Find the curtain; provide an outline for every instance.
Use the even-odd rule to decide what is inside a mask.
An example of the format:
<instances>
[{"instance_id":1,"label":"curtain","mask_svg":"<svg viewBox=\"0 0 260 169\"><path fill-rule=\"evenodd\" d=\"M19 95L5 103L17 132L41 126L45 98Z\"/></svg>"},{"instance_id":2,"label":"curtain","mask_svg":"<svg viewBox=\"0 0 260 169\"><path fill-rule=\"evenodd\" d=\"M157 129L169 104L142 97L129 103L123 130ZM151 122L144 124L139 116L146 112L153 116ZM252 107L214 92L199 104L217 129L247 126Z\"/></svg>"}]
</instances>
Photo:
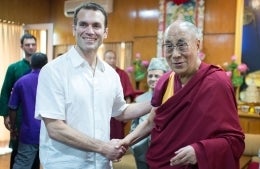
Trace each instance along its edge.
<instances>
[{"instance_id":1,"label":"curtain","mask_svg":"<svg viewBox=\"0 0 260 169\"><path fill-rule=\"evenodd\" d=\"M12 63L21 59L22 57L22 51L20 47L20 40L21 36L23 33L22 25L19 25L7 22L1 22L0 20L0 87L2 88L3 81L6 73L7 67ZM5 128L3 120L3 117L0 117L0 148L7 147L9 143L9 131Z\"/></svg>"}]
</instances>

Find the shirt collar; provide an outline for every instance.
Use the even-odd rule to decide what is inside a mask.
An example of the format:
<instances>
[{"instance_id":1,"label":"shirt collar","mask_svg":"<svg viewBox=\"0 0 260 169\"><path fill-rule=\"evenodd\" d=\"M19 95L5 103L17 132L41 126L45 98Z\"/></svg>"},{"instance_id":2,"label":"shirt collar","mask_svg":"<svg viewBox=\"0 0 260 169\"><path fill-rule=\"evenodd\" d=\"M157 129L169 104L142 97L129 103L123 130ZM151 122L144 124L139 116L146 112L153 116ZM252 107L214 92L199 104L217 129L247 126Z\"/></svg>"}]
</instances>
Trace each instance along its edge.
<instances>
[{"instance_id":1,"label":"shirt collar","mask_svg":"<svg viewBox=\"0 0 260 169\"><path fill-rule=\"evenodd\" d=\"M86 60L83 59L75 48L76 47L72 47L68 52L68 56L69 56L72 63L73 67L78 67L82 65L87 64ZM103 72L104 70L105 72L105 68L104 63L98 56L97 59L97 63L96 68Z\"/></svg>"},{"instance_id":2,"label":"shirt collar","mask_svg":"<svg viewBox=\"0 0 260 169\"><path fill-rule=\"evenodd\" d=\"M24 58L21 60L27 64L30 64L28 60Z\"/></svg>"},{"instance_id":3,"label":"shirt collar","mask_svg":"<svg viewBox=\"0 0 260 169\"><path fill-rule=\"evenodd\" d=\"M32 71L30 72L35 73L39 73L41 69L32 69Z\"/></svg>"}]
</instances>

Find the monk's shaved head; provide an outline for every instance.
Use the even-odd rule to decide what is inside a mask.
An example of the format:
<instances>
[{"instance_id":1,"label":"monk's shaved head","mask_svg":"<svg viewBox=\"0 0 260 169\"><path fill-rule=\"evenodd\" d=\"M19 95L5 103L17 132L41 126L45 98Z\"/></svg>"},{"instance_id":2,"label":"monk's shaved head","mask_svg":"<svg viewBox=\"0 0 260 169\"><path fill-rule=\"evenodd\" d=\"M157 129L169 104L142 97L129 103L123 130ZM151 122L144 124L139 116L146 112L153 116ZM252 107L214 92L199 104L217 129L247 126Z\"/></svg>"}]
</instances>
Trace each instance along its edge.
<instances>
[{"instance_id":1,"label":"monk's shaved head","mask_svg":"<svg viewBox=\"0 0 260 169\"><path fill-rule=\"evenodd\" d=\"M195 38L199 40L201 39L201 34L200 32L195 25L190 22L181 20L177 20L174 22L166 29L165 34L165 38L167 38L167 36L171 36L183 34L187 34L187 33L191 35Z\"/></svg>"}]
</instances>

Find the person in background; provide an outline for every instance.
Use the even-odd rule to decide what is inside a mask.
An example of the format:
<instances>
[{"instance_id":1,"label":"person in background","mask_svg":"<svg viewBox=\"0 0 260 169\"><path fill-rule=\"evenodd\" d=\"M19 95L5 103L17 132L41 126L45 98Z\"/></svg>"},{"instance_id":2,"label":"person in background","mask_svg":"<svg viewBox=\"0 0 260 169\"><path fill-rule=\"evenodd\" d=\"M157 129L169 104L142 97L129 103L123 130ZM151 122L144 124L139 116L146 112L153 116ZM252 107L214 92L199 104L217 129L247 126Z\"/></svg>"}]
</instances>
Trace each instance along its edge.
<instances>
[{"instance_id":1,"label":"person in background","mask_svg":"<svg viewBox=\"0 0 260 169\"><path fill-rule=\"evenodd\" d=\"M5 117L4 118L4 122L5 126L9 131L10 129L10 120L8 114L8 103L14 83L21 77L31 71L30 64L30 59L32 54L35 53L37 48L36 39L33 35L27 33L22 36L20 40L21 48L24 52L24 56L26 56L21 60L16 62L8 66L4 81L2 86L0 98L0 115ZM10 169L12 169L12 168L14 161L15 156L17 153L18 145L18 141L14 139L11 138L10 142L10 146L12 149L11 157L10 162ZM16 124L18 132L19 134L19 128L21 121L21 110L18 110L18 112L16 120ZM38 166L38 165L36 160L33 166Z\"/></svg>"},{"instance_id":2,"label":"person in background","mask_svg":"<svg viewBox=\"0 0 260 169\"><path fill-rule=\"evenodd\" d=\"M32 167L34 160L37 156L38 164L38 169L40 168L40 164L38 156L39 150L39 142L40 124L40 120L34 119L36 92L38 80L38 75L41 69L47 62L47 56L42 53L34 53L31 57L31 66L32 70L30 73L23 76L15 82L10 98L9 103L9 114L11 129L11 134L12 138L19 136L18 141L19 139L18 150L17 154L15 157L15 161L12 169L27 169ZM17 127L15 122L17 114L17 110L21 105L22 111L22 119L20 130L18 135L17 131Z\"/></svg>"},{"instance_id":3,"label":"person in background","mask_svg":"<svg viewBox=\"0 0 260 169\"><path fill-rule=\"evenodd\" d=\"M133 88L129 77L127 73L123 70L116 66L117 57L115 52L111 50L107 50L104 54L104 61L108 63L109 65L113 67L118 74L120 78L121 84L122 84L124 97L127 103L131 103L134 99L135 95L134 89ZM113 138L117 139L121 139L125 137L124 128L126 123L122 121L119 121L112 117L110 123L110 138L113 139Z\"/></svg>"},{"instance_id":4,"label":"person in background","mask_svg":"<svg viewBox=\"0 0 260 169\"><path fill-rule=\"evenodd\" d=\"M148 91L140 95L135 98L135 102L142 102L151 101L152 95L157 82L161 76L169 70L168 66L165 60L165 58L152 58L147 69L147 83L149 88ZM149 169L149 167L146 162L146 153L148 149L150 141L150 136L148 136L137 143L131 146L132 151L134 156L137 168L138 169ZM132 119L131 128L131 132L141 123L148 118L149 114L140 117L133 120Z\"/></svg>"},{"instance_id":5,"label":"person in background","mask_svg":"<svg viewBox=\"0 0 260 169\"><path fill-rule=\"evenodd\" d=\"M95 3L87 3L82 5L75 10L73 26L73 31L76 41L76 45L62 55L46 64L41 70L39 75L36 98L35 117L42 120L40 132L40 160L44 169L111 169L111 160L118 160L127 150L123 147L116 147L117 140L110 140L110 122L111 116L123 121L133 119L143 115L149 113L152 107L150 102L126 104L119 76L113 68L97 56L98 49L108 34L107 21L107 15L104 9L99 5Z\"/></svg>"},{"instance_id":6,"label":"person in background","mask_svg":"<svg viewBox=\"0 0 260 169\"><path fill-rule=\"evenodd\" d=\"M186 21L176 20L166 29L163 46L163 53L172 71L163 75L159 80L155 88L151 103L154 107L151 112L148 118L133 131L118 143L118 147L132 145L151 133L151 142L146 157L150 169L232 169L239 169L239 160L244 150L244 135L241 128L237 111L237 106L232 85L230 79L222 69L216 66L208 64L202 62L198 56L200 41L200 33L195 25Z\"/></svg>"},{"instance_id":7,"label":"person in background","mask_svg":"<svg viewBox=\"0 0 260 169\"><path fill-rule=\"evenodd\" d=\"M106 50L104 54L104 61L105 61L111 66L115 69L118 74L120 78L120 79L123 89L124 96L127 103L131 103L134 100L135 96L135 92L132 85L129 77L127 73L123 70L119 68L116 64L117 60L117 56L115 52L112 50Z\"/></svg>"}]
</instances>

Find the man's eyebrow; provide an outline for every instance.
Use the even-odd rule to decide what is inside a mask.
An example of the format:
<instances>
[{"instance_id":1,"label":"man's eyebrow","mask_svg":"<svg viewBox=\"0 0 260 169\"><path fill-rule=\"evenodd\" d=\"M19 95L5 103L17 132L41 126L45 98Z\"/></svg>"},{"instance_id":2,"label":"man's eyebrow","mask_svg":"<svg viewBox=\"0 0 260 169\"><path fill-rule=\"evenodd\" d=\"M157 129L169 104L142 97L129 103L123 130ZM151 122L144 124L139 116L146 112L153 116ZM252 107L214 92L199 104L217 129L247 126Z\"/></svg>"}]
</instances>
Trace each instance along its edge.
<instances>
[{"instance_id":1,"label":"man's eyebrow","mask_svg":"<svg viewBox=\"0 0 260 169\"><path fill-rule=\"evenodd\" d=\"M81 20L83 21L78 21L78 23L86 23L88 22Z\"/></svg>"}]
</instances>

